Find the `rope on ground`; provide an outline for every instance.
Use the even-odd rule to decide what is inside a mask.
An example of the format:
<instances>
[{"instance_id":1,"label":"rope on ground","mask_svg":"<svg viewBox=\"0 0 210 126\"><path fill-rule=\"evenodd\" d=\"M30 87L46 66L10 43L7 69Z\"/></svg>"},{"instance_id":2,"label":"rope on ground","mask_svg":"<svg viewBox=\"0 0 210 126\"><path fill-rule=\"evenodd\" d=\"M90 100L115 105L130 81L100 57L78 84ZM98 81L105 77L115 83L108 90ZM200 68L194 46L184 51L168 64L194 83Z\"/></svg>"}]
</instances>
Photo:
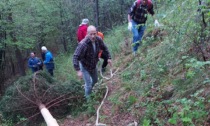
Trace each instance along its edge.
<instances>
[{"instance_id":1,"label":"rope on ground","mask_svg":"<svg viewBox=\"0 0 210 126\"><path fill-rule=\"evenodd\" d=\"M100 113L99 112L102 106L103 105L106 98L108 94L109 90L108 86L106 86L106 93L100 105L97 110L97 116L95 125L98 126L106 126L106 124L100 123L99 122ZM111 79L115 74L116 76L116 72L120 69L118 68L113 74L112 67L110 70L110 77L107 77L103 76L101 69L100 70L100 74L102 78L107 80Z\"/></svg>"},{"instance_id":2,"label":"rope on ground","mask_svg":"<svg viewBox=\"0 0 210 126\"><path fill-rule=\"evenodd\" d=\"M95 125L98 126L106 126L106 124L99 123L100 112L99 114L99 112L108 94L109 88L108 90L108 86L106 86L106 93L100 105L97 110L97 116Z\"/></svg>"},{"instance_id":3,"label":"rope on ground","mask_svg":"<svg viewBox=\"0 0 210 126\"><path fill-rule=\"evenodd\" d=\"M99 112L102 106L103 105L106 98L108 94L109 89L107 85L106 87L106 93L100 105L97 110L97 116L95 126L106 126L106 124L100 123L99 122L100 113ZM117 71L118 73L119 68L117 68L117 69L113 74L112 67L110 70L110 77L107 77L103 76L101 69L100 70L100 74L103 80L104 79L109 80L115 75L116 75ZM135 63L135 59L130 65L131 66L129 66L122 71L121 70L121 74L123 72L130 67ZM134 120L135 126L137 126L137 124Z\"/></svg>"},{"instance_id":4,"label":"rope on ground","mask_svg":"<svg viewBox=\"0 0 210 126\"><path fill-rule=\"evenodd\" d=\"M107 80L111 79L115 74L116 76L117 71L118 73L119 68L117 68L117 70L113 73L112 69L110 69L110 77L107 77L103 76L102 71L100 69L100 74L102 78Z\"/></svg>"}]
</instances>

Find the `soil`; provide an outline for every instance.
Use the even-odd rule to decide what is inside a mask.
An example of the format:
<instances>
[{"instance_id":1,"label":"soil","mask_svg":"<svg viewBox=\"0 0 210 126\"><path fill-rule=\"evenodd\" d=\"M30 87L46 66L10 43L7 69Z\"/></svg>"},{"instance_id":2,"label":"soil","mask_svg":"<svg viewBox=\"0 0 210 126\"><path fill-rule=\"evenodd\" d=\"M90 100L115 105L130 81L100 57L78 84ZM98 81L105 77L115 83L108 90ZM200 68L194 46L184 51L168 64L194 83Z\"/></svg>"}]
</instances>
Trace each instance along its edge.
<instances>
[{"instance_id":1,"label":"soil","mask_svg":"<svg viewBox=\"0 0 210 126\"><path fill-rule=\"evenodd\" d=\"M106 124L106 126L126 126L134 122L135 121L137 121L135 115L130 112L124 111L121 110L123 109L119 106L121 105L117 105L110 100L109 97L114 95L117 93L119 93L119 90L122 90L121 81L118 74L126 67L124 63L120 63L123 64L119 67L120 69L116 73L111 79L105 82L108 87L109 91L109 92L101 108L99 113L100 113L99 123ZM84 114L82 114L76 118L69 116L65 119L64 120L62 124L59 125L61 126L94 126L96 122L96 114L90 117ZM127 63L128 62L133 59L132 58L132 57L128 55L121 61ZM105 74L104 72L104 76L108 77L109 73L108 69ZM95 114L97 110L100 104L99 103L97 107L95 107ZM125 94L121 97L119 98L123 99L124 95L126 98L126 91ZM115 71L119 68L115 68L113 70ZM119 56L115 59L119 60L117 59L121 56Z\"/></svg>"}]
</instances>

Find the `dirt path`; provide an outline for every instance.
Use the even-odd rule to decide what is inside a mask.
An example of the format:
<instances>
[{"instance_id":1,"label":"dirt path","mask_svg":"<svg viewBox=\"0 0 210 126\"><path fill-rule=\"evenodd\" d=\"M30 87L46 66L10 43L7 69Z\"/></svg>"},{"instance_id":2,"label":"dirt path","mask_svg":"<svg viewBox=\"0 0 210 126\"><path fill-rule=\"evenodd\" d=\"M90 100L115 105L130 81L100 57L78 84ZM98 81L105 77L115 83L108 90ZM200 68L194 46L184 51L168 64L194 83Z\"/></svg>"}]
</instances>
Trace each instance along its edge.
<instances>
[{"instance_id":1,"label":"dirt path","mask_svg":"<svg viewBox=\"0 0 210 126\"><path fill-rule=\"evenodd\" d=\"M124 57L121 64L123 64L118 68L121 68L111 79L104 83L108 86L109 92L100 110L100 114L99 123L107 124L105 125L108 126L126 126L131 123L134 122L135 118L135 116L128 112L122 110L121 106L123 103L121 102L120 104L120 101L123 101L121 96L118 97L118 95L122 93L124 97L124 95L128 92L122 90L122 87L120 77L118 74L127 67L126 62L130 62L132 59L132 57L128 55L125 57ZM95 124L97 114L96 116L96 114L90 117L81 114L78 118L69 117L65 119L62 125L59 126L94 126ZM96 109L95 111L96 113L98 106L101 104L99 104ZM116 99L112 98L114 97L118 99ZM117 69L116 67L115 70ZM107 72L106 75L108 74ZM119 101L119 105L118 103Z\"/></svg>"}]
</instances>

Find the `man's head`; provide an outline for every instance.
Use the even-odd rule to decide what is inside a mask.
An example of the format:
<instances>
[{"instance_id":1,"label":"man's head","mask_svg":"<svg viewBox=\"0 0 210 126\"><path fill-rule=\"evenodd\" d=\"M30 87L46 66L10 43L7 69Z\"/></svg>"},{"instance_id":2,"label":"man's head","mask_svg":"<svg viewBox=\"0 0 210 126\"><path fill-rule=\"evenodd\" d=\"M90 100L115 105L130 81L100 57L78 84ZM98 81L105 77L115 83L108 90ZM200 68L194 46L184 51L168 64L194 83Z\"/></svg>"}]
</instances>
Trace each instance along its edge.
<instances>
[{"instance_id":1,"label":"man's head","mask_svg":"<svg viewBox=\"0 0 210 126\"><path fill-rule=\"evenodd\" d=\"M34 58L35 57L35 53L33 52L31 52L30 55L31 58Z\"/></svg>"},{"instance_id":2,"label":"man's head","mask_svg":"<svg viewBox=\"0 0 210 126\"><path fill-rule=\"evenodd\" d=\"M48 49L44 46L41 47L42 52L44 52L44 54L47 50Z\"/></svg>"},{"instance_id":3,"label":"man's head","mask_svg":"<svg viewBox=\"0 0 210 126\"><path fill-rule=\"evenodd\" d=\"M142 0L143 5L147 5L145 4L149 1L147 0Z\"/></svg>"},{"instance_id":4,"label":"man's head","mask_svg":"<svg viewBox=\"0 0 210 126\"><path fill-rule=\"evenodd\" d=\"M93 43L96 39L97 33L96 27L92 25L91 25L87 28L87 32L88 36Z\"/></svg>"},{"instance_id":5,"label":"man's head","mask_svg":"<svg viewBox=\"0 0 210 126\"><path fill-rule=\"evenodd\" d=\"M83 24L87 25L89 22L90 21L86 18L84 19L82 19L82 23L80 24Z\"/></svg>"}]
</instances>

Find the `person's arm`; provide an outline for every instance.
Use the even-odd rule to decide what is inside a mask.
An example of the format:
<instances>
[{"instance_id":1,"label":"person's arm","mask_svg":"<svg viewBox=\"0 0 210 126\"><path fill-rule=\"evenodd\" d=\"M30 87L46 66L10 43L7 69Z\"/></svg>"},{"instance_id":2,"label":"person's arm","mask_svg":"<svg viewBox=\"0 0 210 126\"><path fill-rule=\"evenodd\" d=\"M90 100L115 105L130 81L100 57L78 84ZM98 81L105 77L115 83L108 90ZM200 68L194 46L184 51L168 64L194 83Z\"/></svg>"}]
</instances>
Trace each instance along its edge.
<instances>
[{"instance_id":1,"label":"person's arm","mask_svg":"<svg viewBox=\"0 0 210 126\"><path fill-rule=\"evenodd\" d=\"M73 64L74 68L76 71L80 71L79 62L84 56L86 49L87 44L86 46L85 43L79 43L79 44L76 49L73 55Z\"/></svg>"},{"instance_id":2,"label":"person's arm","mask_svg":"<svg viewBox=\"0 0 210 126\"><path fill-rule=\"evenodd\" d=\"M151 4L151 6L148 10L149 13L151 14L154 21L154 23L155 27L159 27L160 25L155 15L154 9L153 8L153 4Z\"/></svg>"},{"instance_id":3,"label":"person's arm","mask_svg":"<svg viewBox=\"0 0 210 126\"><path fill-rule=\"evenodd\" d=\"M79 43L83 38L81 37L83 37L82 32L81 26L82 27L81 25L78 29L77 34L77 39Z\"/></svg>"},{"instance_id":4,"label":"person's arm","mask_svg":"<svg viewBox=\"0 0 210 126\"><path fill-rule=\"evenodd\" d=\"M132 21L131 23L132 19L132 15L133 15L137 5L137 1L135 1L129 10L127 18L128 20L128 30L131 31L132 29Z\"/></svg>"},{"instance_id":5,"label":"person's arm","mask_svg":"<svg viewBox=\"0 0 210 126\"><path fill-rule=\"evenodd\" d=\"M136 9L137 1L135 1L131 7L128 12L128 15L127 19L128 17L128 22L131 22L132 18L131 18L134 13L135 9Z\"/></svg>"},{"instance_id":6,"label":"person's arm","mask_svg":"<svg viewBox=\"0 0 210 126\"><path fill-rule=\"evenodd\" d=\"M111 60L111 56L107 46L106 45L100 37L98 37L98 42L99 40L100 46L99 44L101 51L102 49L104 53L105 52L107 55L109 60L110 58Z\"/></svg>"},{"instance_id":7,"label":"person's arm","mask_svg":"<svg viewBox=\"0 0 210 126\"><path fill-rule=\"evenodd\" d=\"M42 64L42 60L40 58L36 57L38 61L38 63L36 64L41 65Z\"/></svg>"},{"instance_id":8,"label":"person's arm","mask_svg":"<svg viewBox=\"0 0 210 126\"><path fill-rule=\"evenodd\" d=\"M83 28L82 38L84 39L86 37L87 33L87 27L89 26L85 26L84 30Z\"/></svg>"},{"instance_id":9,"label":"person's arm","mask_svg":"<svg viewBox=\"0 0 210 126\"><path fill-rule=\"evenodd\" d=\"M49 63L50 62L52 58L52 54L49 52L47 52L45 56L45 59L44 64Z\"/></svg>"},{"instance_id":10,"label":"person's arm","mask_svg":"<svg viewBox=\"0 0 210 126\"><path fill-rule=\"evenodd\" d=\"M82 73L79 66L79 61L84 57L87 45L84 45L84 43L79 43L79 44L76 49L73 56L73 64L75 71L76 69L77 75L79 78L80 79L82 79L83 74Z\"/></svg>"},{"instance_id":11,"label":"person's arm","mask_svg":"<svg viewBox=\"0 0 210 126\"><path fill-rule=\"evenodd\" d=\"M28 67L31 68L33 67L31 60L29 58L28 63Z\"/></svg>"},{"instance_id":12,"label":"person's arm","mask_svg":"<svg viewBox=\"0 0 210 126\"><path fill-rule=\"evenodd\" d=\"M128 23L131 22L131 17L129 13L128 16Z\"/></svg>"},{"instance_id":13,"label":"person's arm","mask_svg":"<svg viewBox=\"0 0 210 126\"><path fill-rule=\"evenodd\" d=\"M151 14L153 19L154 19L155 22L156 19L155 14L153 6L153 4L151 4L148 10L149 14Z\"/></svg>"}]
</instances>

